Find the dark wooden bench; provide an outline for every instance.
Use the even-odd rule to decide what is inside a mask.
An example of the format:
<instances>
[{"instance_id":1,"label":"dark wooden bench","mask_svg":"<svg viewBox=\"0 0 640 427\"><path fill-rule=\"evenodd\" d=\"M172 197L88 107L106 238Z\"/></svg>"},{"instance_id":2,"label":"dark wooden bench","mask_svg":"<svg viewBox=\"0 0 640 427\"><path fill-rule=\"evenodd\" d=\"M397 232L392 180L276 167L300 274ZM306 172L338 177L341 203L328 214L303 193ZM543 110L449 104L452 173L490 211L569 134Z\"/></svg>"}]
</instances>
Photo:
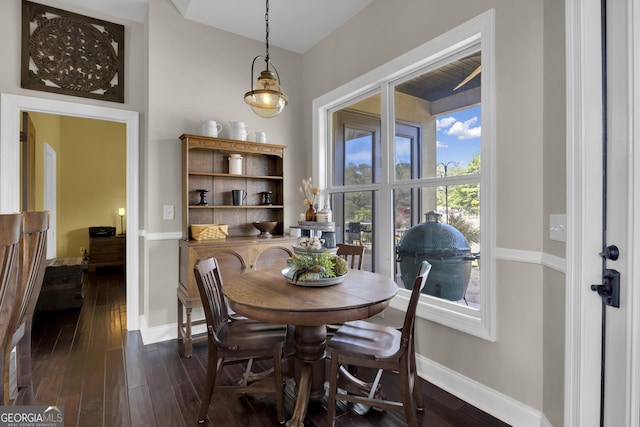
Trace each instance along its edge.
<instances>
[{"instance_id":1,"label":"dark wooden bench","mask_svg":"<svg viewBox=\"0 0 640 427\"><path fill-rule=\"evenodd\" d=\"M55 258L47 261L47 265L39 298L36 307L36 311L54 311L81 307L83 300L83 283L84 267L82 257L72 257L70 258Z\"/></svg>"}]
</instances>

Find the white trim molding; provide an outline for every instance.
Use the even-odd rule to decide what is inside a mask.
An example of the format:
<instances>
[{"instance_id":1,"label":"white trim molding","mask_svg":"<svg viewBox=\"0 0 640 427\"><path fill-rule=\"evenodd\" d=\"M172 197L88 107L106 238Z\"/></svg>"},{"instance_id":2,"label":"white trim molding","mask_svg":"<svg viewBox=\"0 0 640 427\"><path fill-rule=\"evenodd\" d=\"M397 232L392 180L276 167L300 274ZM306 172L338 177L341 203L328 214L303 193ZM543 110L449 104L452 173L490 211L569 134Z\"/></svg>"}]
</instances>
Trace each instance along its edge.
<instances>
[{"instance_id":1,"label":"white trim molding","mask_svg":"<svg viewBox=\"0 0 640 427\"><path fill-rule=\"evenodd\" d=\"M494 255L496 259L535 264L539 264L552 269L561 273L566 273L566 260L560 257L542 252L503 248L496 248Z\"/></svg>"},{"instance_id":2,"label":"white trim molding","mask_svg":"<svg viewBox=\"0 0 640 427\"><path fill-rule=\"evenodd\" d=\"M139 112L90 105L2 93L0 97L0 189L0 212L5 213L18 212L20 208L19 194L20 154L19 144L20 138L20 111L28 111L87 118L124 123L126 127L126 207L128 213L126 217L127 230L132 231L126 235L126 250L127 312L127 330L139 330L139 247L138 236L139 220Z\"/></svg>"},{"instance_id":3,"label":"white trim molding","mask_svg":"<svg viewBox=\"0 0 640 427\"><path fill-rule=\"evenodd\" d=\"M170 232L152 233L148 233L144 230L139 234L147 241L160 241L175 240L179 240L183 238L182 232Z\"/></svg>"},{"instance_id":4,"label":"white trim molding","mask_svg":"<svg viewBox=\"0 0 640 427\"><path fill-rule=\"evenodd\" d=\"M429 382L500 420L515 427L553 427L543 413L493 389L420 355L416 355L416 364L419 376Z\"/></svg>"},{"instance_id":5,"label":"white trim molding","mask_svg":"<svg viewBox=\"0 0 640 427\"><path fill-rule=\"evenodd\" d=\"M602 162L602 76L601 3L596 1L566 0L565 5L566 32L567 170L567 254L565 347L565 410L564 425L568 427L595 425L600 416L601 392L601 357L602 302L590 289L589 284L602 283L602 265L597 255L602 249ZM640 343L639 339L640 299L637 286L640 271L637 252L640 190L637 172L640 168L637 131L640 126L638 83L640 36L638 29L639 8L637 0L607 1L607 42L608 60L606 72L607 98L607 161L610 166L606 182L617 182L608 189L607 245L615 242L622 250L620 259L610 266L620 272L622 300L619 309L608 308L605 351L606 373L603 420L605 425L640 426L640 410L638 403L640 392Z\"/></svg>"},{"instance_id":6,"label":"white trim molding","mask_svg":"<svg viewBox=\"0 0 640 427\"><path fill-rule=\"evenodd\" d=\"M628 228L634 244L630 245L629 256L631 263L629 283L636 284L629 289L629 298L631 306L631 313L628 319L629 361L630 384L627 392L628 406L628 417L627 425L640 426L640 400L640 291L637 286L640 275L640 266L637 245L640 240L640 181L638 175L640 171L640 152L637 148L637 143L640 139L640 6L636 0L627 0L629 25L628 33L630 41L629 45L630 79L629 86L631 117L629 141L637 141L630 160L632 171L629 185L632 203L630 207Z\"/></svg>"}]
</instances>

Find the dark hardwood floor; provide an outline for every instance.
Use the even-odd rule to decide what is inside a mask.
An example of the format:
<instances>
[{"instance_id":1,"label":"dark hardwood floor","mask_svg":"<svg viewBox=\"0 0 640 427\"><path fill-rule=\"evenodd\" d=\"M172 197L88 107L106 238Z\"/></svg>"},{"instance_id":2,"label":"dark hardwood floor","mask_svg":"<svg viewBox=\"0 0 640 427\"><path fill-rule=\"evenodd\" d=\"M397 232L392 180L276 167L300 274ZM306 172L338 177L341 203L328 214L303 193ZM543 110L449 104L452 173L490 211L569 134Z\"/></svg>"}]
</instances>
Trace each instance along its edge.
<instances>
[{"instance_id":1,"label":"dark hardwood floor","mask_svg":"<svg viewBox=\"0 0 640 427\"><path fill-rule=\"evenodd\" d=\"M58 405L64 407L65 426L196 426L201 392L205 384L206 343L196 344L193 357L187 360L178 354L175 340L143 346L139 331L126 331L126 305L124 277L121 271L100 272L85 274L85 299L81 309L36 314L33 331L33 368L34 402L18 402L18 404ZM262 426L277 425L273 395L240 395L215 393L210 406L208 424L214 426ZM507 425L421 379L421 387L425 400L425 412L417 418L421 426L503 426ZM405 426L402 411L369 412L361 416L344 407L335 421L337 426ZM326 412L322 402L311 402L304 426L327 426ZM392 375L382 384L388 396L399 395ZM287 398L287 412L292 413L292 398Z\"/></svg>"}]
</instances>

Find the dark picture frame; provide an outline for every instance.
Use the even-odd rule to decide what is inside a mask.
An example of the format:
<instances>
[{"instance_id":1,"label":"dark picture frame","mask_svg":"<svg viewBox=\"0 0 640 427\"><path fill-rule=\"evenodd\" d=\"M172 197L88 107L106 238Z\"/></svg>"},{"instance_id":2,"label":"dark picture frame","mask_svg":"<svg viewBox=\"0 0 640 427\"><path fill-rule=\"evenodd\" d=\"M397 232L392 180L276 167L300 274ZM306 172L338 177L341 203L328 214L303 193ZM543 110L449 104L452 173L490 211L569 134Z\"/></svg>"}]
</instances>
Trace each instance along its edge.
<instances>
[{"instance_id":1,"label":"dark picture frame","mask_svg":"<svg viewBox=\"0 0 640 427\"><path fill-rule=\"evenodd\" d=\"M22 88L102 100L124 103L124 26L24 0L22 4L21 84Z\"/></svg>"}]
</instances>

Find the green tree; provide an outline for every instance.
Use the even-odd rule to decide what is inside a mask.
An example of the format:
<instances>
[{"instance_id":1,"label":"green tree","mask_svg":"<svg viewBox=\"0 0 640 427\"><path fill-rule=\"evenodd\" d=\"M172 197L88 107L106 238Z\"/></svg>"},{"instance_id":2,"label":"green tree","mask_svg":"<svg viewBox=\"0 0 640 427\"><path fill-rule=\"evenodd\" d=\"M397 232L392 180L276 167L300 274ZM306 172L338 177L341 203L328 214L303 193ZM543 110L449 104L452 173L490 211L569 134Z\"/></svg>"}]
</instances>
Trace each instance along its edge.
<instances>
[{"instance_id":1,"label":"green tree","mask_svg":"<svg viewBox=\"0 0 640 427\"><path fill-rule=\"evenodd\" d=\"M358 165L351 163L345 169L345 176L344 181L345 185L357 185L368 184L372 183L372 170L371 165L365 164L363 163Z\"/></svg>"},{"instance_id":2,"label":"green tree","mask_svg":"<svg viewBox=\"0 0 640 427\"><path fill-rule=\"evenodd\" d=\"M345 221L372 222L372 195L370 191L365 192L351 192L345 194ZM345 169L345 184L350 185L357 185L370 184L372 181L372 169L370 165L362 163L358 165L351 163Z\"/></svg>"},{"instance_id":3,"label":"green tree","mask_svg":"<svg viewBox=\"0 0 640 427\"><path fill-rule=\"evenodd\" d=\"M478 214L480 206L479 194L480 184L466 184L462 185L448 186L448 190L443 187L438 192L438 206L444 206L448 205L449 210L454 210L463 212L474 215ZM448 176L475 174L479 173L481 168L480 151L473 156L473 157L466 168L452 168L447 171Z\"/></svg>"},{"instance_id":4,"label":"green tree","mask_svg":"<svg viewBox=\"0 0 640 427\"><path fill-rule=\"evenodd\" d=\"M410 216L411 210L411 190L407 189L396 189L394 192L395 228L402 228L411 224L411 220ZM410 163L398 163L396 166L396 177L400 180L411 179L411 167Z\"/></svg>"}]
</instances>

